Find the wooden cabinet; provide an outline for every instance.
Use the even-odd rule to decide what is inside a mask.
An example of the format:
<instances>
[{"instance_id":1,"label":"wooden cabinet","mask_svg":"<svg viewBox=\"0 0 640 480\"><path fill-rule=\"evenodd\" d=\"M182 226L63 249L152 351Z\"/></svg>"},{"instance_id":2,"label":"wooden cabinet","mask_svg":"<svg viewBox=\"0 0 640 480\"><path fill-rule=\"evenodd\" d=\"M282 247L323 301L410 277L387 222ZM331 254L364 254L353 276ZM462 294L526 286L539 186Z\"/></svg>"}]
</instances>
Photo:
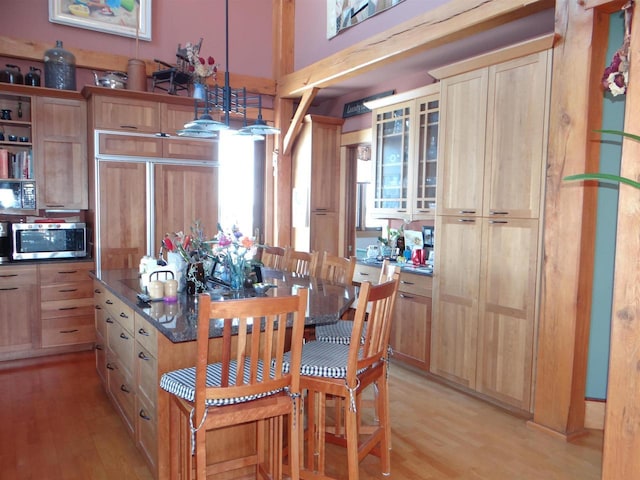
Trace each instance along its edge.
<instances>
[{"instance_id":1,"label":"wooden cabinet","mask_svg":"<svg viewBox=\"0 0 640 480\"><path fill-rule=\"evenodd\" d=\"M293 247L298 250L309 251L327 251L335 255L341 255L344 247L340 244L341 233L344 229L340 222L341 196L346 178L341 169L340 149L341 127L345 120L315 115L307 115L293 151Z\"/></svg>"},{"instance_id":2,"label":"wooden cabinet","mask_svg":"<svg viewBox=\"0 0 640 480\"><path fill-rule=\"evenodd\" d=\"M550 54L546 51L442 80L441 92L442 106L442 153L439 177L438 201L440 214L480 216L509 216L519 218L538 218L540 211L543 161L546 145L547 121L548 76L550 69Z\"/></svg>"},{"instance_id":3,"label":"wooden cabinet","mask_svg":"<svg viewBox=\"0 0 640 480\"><path fill-rule=\"evenodd\" d=\"M162 239L167 232L182 231L188 232L195 220L200 218L213 236L217 220L217 168L210 165L175 164L139 162L99 161L98 180L100 187L98 194L99 221L97 249L96 257L102 268L136 268L144 255L155 254L159 251ZM150 184L154 193L153 199L147 188Z\"/></svg>"},{"instance_id":4,"label":"wooden cabinet","mask_svg":"<svg viewBox=\"0 0 640 480\"><path fill-rule=\"evenodd\" d=\"M209 140L180 138L167 138L146 134L127 134L111 132L111 133L100 133L98 149L100 155L112 155L134 157L145 157L192 160L213 161L215 154L215 144Z\"/></svg>"},{"instance_id":5,"label":"wooden cabinet","mask_svg":"<svg viewBox=\"0 0 640 480\"><path fill-rule=\"evenodd\" d=\"M37 299L39 295L37 269L35 265L23 266L1 266L0 271L0 359L19 358L24 351L28 352L37 346L37 323L39 303Z\"/></svg>"},{"instance_id":6,"label":"wooden cabinet","mask_svg":"<svg viewBox=\"0 0 640 480\"><path fill-rule=\"evenodd\" d=\"M2 189L10 194L0 199L0 213L15 213L19 214L32 213L36 210L35 174L34 167L35 161L33 149L33 136L35 132L32 121L33 117L32 111L34 100L32 96L18 93L14 88L7 88L0 83L0 109L9 111L10 119L0 118L0 132L5 136L0 141L0 181L3 185Z\"/></svg>"},{"instance_id":7,"label":"wooden cabinet","mask_svg":"<svg viewBox=\"0 0 640 480\"><path fill-rule=\"evenodd\" d=\"M87 87L85 93L91 98L93 119L93 125L94 129L111 130L123 130L132 132L175 135L178 130L184 128L184 124L194 119L194 108L193 99L152 95L121 91L114 92L106 89Z\"/></svg>"},{"instance_id":8,"label":"wooden cabinet","mask_svg":"<svg viewBox=\"0 0 640 480\"><path fill-rule=\"evenodd\" d=\"M403 94L374 101L373 122L374 140L373 144L374 174L373 214L380 218L401 218L408 221L427 219L433 219L435 213L439 126L439 85L430 85L421 89Z\"/></svg>"},{"instance_id":9,"label":"wooden cabinet","mask_svg":"<svg viewBox=\"0 0 640 480\"><path fill-rule=\"evenodd\" d=\"M429 370L430 360L431 319L432 301L432 278L428 276L410 273L403 271L394 310L390 336L390 345L393 350L393 358L397 359L427 371Z\"/></svg>"},{"instance_id":10,"label":"wooden cabinet","mask_svg":"<svg viewBox=\"0 0 640 480\"><path fill-rule=\"evenodd\" d=\"M430 365L432 293L432 277L404 271L401 273L399 290L396 300L391 327L390 338L390 345L393 350L393 358L427 371ZM357 284L366 281L377 283L380 275L380 267L375 265L369 265L358 263L354 269L353 282Z\"/></svg>"},{"instance_id":11,"label":"wooden cabinet","mask_svg":"<svg viewBox=\"0 0 640 480\"><path fill-rule=\"evenodd\" d=\"M95 340L93 286L88 273L94 267L92 262L71 262L66 263L39 264L38 267L40 280L41 342L43 348L67 345L93 344Z\"/></svg>"},{"instance_id":12,"label":"wooden cabinet","mask_svg":"<svg viewBox=\"0 0 640 480\"><path fill-rule=\"evenodd\" d=\"M87 139L86 122L86 105L84 100L65 99L45 97L37 97L35 115L37 126L37 136L35 140L35 147L37 190L37 206L41 209L88 209L88 167L86 143Z\"/></svg>"},{"instance_id":13,"label":"wooden cabinet","mask_svg":"<svg viewBox=\"0 0 640 480\"><path fill-rule=\"evenodd\" d=\"M550 52L545 51L442 80L442 154L439 170L439 209L436 221L436 247L431 371L455 383L483 394L513 408L530 412L534 364L534 335L537 318L537 290L541 267L539 221L544 173L549 91Z\"/></svg>"}]
</instances>

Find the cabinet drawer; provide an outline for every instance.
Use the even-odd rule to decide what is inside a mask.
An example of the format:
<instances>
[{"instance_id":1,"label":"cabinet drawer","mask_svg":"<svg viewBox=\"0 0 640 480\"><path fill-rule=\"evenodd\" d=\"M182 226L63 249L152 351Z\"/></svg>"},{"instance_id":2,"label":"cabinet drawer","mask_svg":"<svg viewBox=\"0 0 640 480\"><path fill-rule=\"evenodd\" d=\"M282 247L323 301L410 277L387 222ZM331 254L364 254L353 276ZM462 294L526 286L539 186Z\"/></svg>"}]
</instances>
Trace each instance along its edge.
<instances>
[{"instance_id":1,"label":"cabinet drawer","mask_svg":"<svg viewBox=\"0 0 640 480\"><path fill-rule=\"evenodd\" d=\"M95 357L96 366L96 370L100 378L103 385L106 386L107 384L107 359L106 354L107 350L106 339L100 332L96 332Z\"/></svg>"},{"instance_id":2,"label":"cabinet drawer","mask_svg":"<svg viewBox=\"0 0 640 480\"><path fill-rule=\"evenodd\" d=\"M95 125L97 129L115 129L144 132L157 133L161 131L160 122L159 104L155 102L139 100L133 100L129 98L124 98L100 96L93 96L94 101L93 105Z\"/></svg>"},{"instance_id":3,"label":"cabinet drawer","mask_svg":"<svg viewBox=\"0 0 640 480\"><path fill-rule=\"evenodd\" d=\"M353 277L353 282L357 284L367 281L374 283L377 283L379 279L381 267L374 266L370 265L356 264Z\"/></svg>"},{"instance_id":4,"label":"cabinet drawer","mask_svg":"<svg viewBox=\"0 0 640 480\"><path fill-rule=\"evenodd\" d=\"M108 328L108 347L114 354L118 362L118 364L130 374L133 372L135 343L133 336L119 324L116 322Z\"/></svg>"},{"instance_id":5,"label":"cabinet drawer","mask_svg":"<svg viewBox=\"0 0 640 480\"><path fill-rule=\"evenodd\" d=\"M170 139L163 139L163 157L166 158L193 159L195 160L214 161L214 143L210 141L198 140Z\"/></svg>"},{"instance_id":6,"label":"cabinet drawer","mask_svg":"<svg viewBox=\"0 0 640 480\"><path fill-rule=\"evenodd\" d=\"M108 325L107 320L108 316L108 312L102 307L98 304L95 311L95 328L97 333L102 336L105 340L107 339ZM114 323L112 319L110 319L110 323Z\"/></svg>"},{"instance_id":7,"label":"cabinet drawer","mask_svg":"<svg viewBox=\"0 0 640 480\"><path fill-rule=\"evenodd\" d=\"M93 263L89 262L84 262L80 263L56 264L39 264L40 281L41 285L49 285L61 283L78 282L88 283L89 277L88 272L93 269Z\"/></svg>"},{"instance_id":8,"label":"cabinet drawer","mask_svg":"<svg viewBox=\"0 0 640 480\"><path fill-rule=\"evenodd\" d=\"M432 277L424 275L420 275L401 272L399 291L402 292L429 297L432 297Z\"/></svg>"},{"instance_id":9,"label":"cabinet drawer","mask_svg":"<svg viewBox=\"0 0 640 480\"><path fill-rule=\"evenodd\" d=\"M94 291L93 289L94 294L95 306L103 305L103 308L107 308L105 303L106 299L106 295L107 289L99 282L94 280Z\"/></svg>"},{"instance_id":10,"label":"cabinet drawer","mask_svg":"<svg viewBox=\"0 0 640 480\"><path fill-rule=\"evenodd\" d=\"M118 322L132 334L134 330L134 317L133 310L121 300L116 297L112 292L108 291L106 295L105 302L106 307L112 318Z\"/></svg>"},{"instance_id":11,"label":"cabinet drawer","mask_svg":"<svg viewBox=\"0 0 640 480\"><path fill-rule=\"evenodd\" d=\"M62 318L58 318L43 320L42 327L42 347L48 347L66 345L89 343L94 342L96 338L92 314L80 317Z\"/></svg>"},{"instance_id":12,"label":"cabinet drawer","mask_svg":"<svg viewBox=\"0 0 640 480\"><path fill-rule=\"evenodd\" d=\"M50 285L41 284L41 302L56 300L79 299L90 299L93 306L93 285L86 281L82 282L57 283Z\"/></svg>"},{"instance_id":13,"label":"cabinet drawer","mask_svg":"<svg viewBox=\"0 0 640 480\"><path fill-rule=\"evenodd\" d=\"M138 314L134 314L135 326L135 340L140 343L152 356L157 357L157 336L158 332L156 328L151 325L148 321Z\"/></svg>"},{"instance_id":14,"label":"cabinet drawer","mask_svg":"<svg viewBox=\"0 0 640 480\"><path fill-rule=\"evenodd\" d=\"M157 359L151 355L149 351L148 351L138 343L136 343L135 361L136 363L136 376L139 394L145 396L148 402L154 406L156 403L156 393L158 388L157 369Z\"/></svg>"},{"instance_id":15,"label":"cabinet drawer","mask_svg":"<svg viewBox=\"0 0 640 480\"><path fill-rule=\"evenodd\" d=\"M0 266L0 289L7 289L22 285L37 285L38 283L36 266Z\"/></svg>"},{"instance_id":16,"label":"cabinet drawer","mask_svg":"<svg viewBox=\"0 0 640 480\"><path fill-rule=\"evenodd\" d=\"M130 376L122 370L114 368L108 370L109 380L109 391L117 407L124 419L130 434L133 434L135 423L135 391L133 383ZM108 363L113 366L113 361Z\"/></svg>"},{"instance_id":17,"label":"cabinet drawer","mask_svg":"<svg viewBox=\"0 0 640 480\"><path fill-rule=\"evenodd\" d=\"M106 155L112 155L150 157L161 157L163 152L163 142L161 138L143 136L108 134L100 134L98 147L99 149L99 154Z\"/></svg>"},{"instance_id":18,"label":"cabinet drawer","mask_svg":"<svg viewBox=\"0 0 640 480\"><path fill-rule=\"evenodd\" d=\"M147 403L138 395L136 398L136 420L137 424L136 433L136 440L139 447L151 465L155 466L157 461L157 418L155 408Z\"/></svg>"},{"instance_id":19,"label":"cabinet drawer","mask_svg":"<svg viewBox=\"0 0 640 480\"><path fill-rule=\"evenodd\" d=\"M53 318L69 317L90 316L93 318L94 311L93 298L81 298L79 299L74 299L47 301L41 302L41 317L43 320Z\"/></svg>"}]
</instances>

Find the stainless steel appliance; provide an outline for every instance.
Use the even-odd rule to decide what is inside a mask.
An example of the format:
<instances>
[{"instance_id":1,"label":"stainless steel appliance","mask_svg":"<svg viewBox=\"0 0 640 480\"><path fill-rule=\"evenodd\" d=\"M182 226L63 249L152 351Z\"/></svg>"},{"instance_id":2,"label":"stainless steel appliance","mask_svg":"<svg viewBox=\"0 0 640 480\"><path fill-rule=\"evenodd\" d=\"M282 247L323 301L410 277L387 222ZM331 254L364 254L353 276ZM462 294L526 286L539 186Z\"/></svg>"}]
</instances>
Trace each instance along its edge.
<instances>
[{"instance_id":1,"label":"stainless steel appliance","mask_svg":"<svg viewBox=\"0 0 640 480\"><path fill-rule=\"evenodd\" d=\"M0 180L0 209L19 209L34 210L36 207L36 193L35 182L31 181L7 180Z\"/></svg>"},{"instance_id":2,"label":"stainless steel appliance","mask_svg":"<svg viewBox=\"0 0 640 480\"><path fill-rule=\"evenodd\" d=\"M6 263L10 261L11 250L10 245L10 226L9 222L0 222L0 263Z\"/></svg>"},{"instance_id":3,"label":"stainless steel appliance","mask_svg":"<svg viewBox=\"0 0 640 480\"><path fill-rule=\"evenodd\" d=\"M12 260L54 259L61 258L82 258L87 256L87 231L85 223L15 223L11 225L12 235Z\"/></svg>"}]
</instances>

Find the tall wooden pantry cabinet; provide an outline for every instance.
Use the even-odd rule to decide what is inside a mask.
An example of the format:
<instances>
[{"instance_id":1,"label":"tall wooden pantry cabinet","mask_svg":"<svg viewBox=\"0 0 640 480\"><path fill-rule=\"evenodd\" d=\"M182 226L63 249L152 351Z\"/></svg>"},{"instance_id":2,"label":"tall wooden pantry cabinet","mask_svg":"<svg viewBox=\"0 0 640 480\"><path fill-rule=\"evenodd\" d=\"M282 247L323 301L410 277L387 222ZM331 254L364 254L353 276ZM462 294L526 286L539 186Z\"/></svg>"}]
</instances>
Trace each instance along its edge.
<instances>
[{"instance_id":1,"label":"tall wooden pantry cabinet","mask_svg":"<svg viewBox=\"0 0 640 480\"><path fill-rule=\"evenodd\" d=\"M441 83L441 153L438 175L436 230L436 268L432 327L431 372L491 398L505 405L524 411L531 410L538 289L540 273L540 229L549 100L551 51L543 51L443 79Z\"/></svg>"}]
</instances>

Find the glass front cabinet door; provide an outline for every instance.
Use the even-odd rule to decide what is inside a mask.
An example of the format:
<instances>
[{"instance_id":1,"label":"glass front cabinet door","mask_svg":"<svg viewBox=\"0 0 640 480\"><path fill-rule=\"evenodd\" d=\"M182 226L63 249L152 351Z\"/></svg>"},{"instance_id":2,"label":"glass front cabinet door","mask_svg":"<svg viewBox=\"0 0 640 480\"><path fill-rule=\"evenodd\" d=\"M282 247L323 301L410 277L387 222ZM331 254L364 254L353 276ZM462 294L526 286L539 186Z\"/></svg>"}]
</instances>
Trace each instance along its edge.
<instances>
[{"instance_id":1,"label":"glass front cabinet door","mask_svg":"<svg viewBox=\"0 0 640 480\"><path fill-rule=\"evenodd\" d=\"M398 218L408 221L435 218L439 122L439 92L436 86L428 86L429 94L398 103L374 109L374 185L373 214L379 218Z\"/></svg>"}]
</instances>

